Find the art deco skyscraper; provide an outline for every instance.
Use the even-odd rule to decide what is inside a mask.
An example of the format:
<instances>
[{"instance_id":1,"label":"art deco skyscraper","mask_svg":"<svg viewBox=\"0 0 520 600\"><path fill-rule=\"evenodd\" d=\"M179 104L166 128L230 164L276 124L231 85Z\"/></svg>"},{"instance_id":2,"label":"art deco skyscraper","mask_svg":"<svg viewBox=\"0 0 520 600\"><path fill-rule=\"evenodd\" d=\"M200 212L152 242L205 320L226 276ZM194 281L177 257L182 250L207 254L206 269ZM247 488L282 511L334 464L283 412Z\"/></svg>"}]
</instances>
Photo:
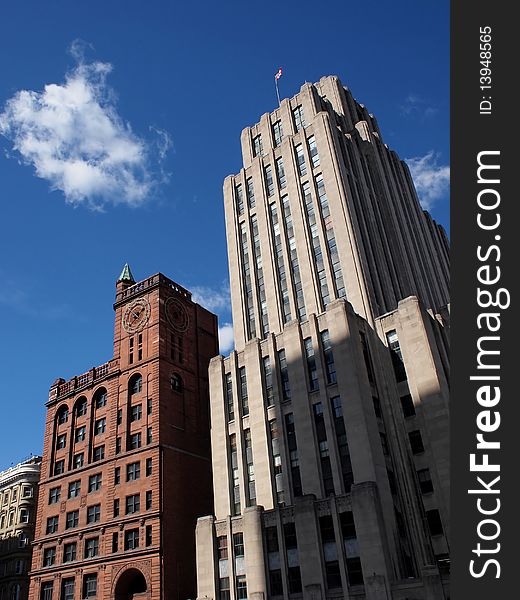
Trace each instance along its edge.
<instances>
[{"instance_id":1,"label":"art deco skyscraper","mask_svg":"<svg viewBox=\"0 0 520 600\"><path fill-rule=\"evenodd\" d=\"M195 519L211 510L211 476L208 410L208 363L217 351L217 321L215 316L191 300L191 293L160 273L136 283L126 266L116 284L114 354L110 361L68 381L59 378L52 386L49 394L30 589L30 600L130 599L155 600L192 597L195 591Z\"/></svg>"},{"instance_id":2,"label":"art deco skyscraper","mask_svg":"<svg viewBox=\"0 0 520 600\"><path fill-rule=\"evenodd\" d=\"M445 232L421 209L407 166L384 144L376 120L335 77L324 77L316 85L305 84L294 98L283 100L279 108L242 133L243 170L225 179L224 194L236 350L227 358L217 357L210 364L210 389L215 515L200 519L197 526L198 598L359 598L374 600L413 597L435 600L447 597L449 557L448 368L448 244Z\"/></svg>"}]
</instances>

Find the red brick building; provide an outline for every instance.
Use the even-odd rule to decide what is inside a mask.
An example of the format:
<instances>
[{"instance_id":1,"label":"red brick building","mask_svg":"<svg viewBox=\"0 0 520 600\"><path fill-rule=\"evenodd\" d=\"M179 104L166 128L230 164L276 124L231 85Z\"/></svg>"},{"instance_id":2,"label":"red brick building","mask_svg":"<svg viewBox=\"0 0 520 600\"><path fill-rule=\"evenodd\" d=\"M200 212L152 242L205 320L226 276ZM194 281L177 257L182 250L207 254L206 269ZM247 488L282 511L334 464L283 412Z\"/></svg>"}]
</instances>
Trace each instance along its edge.
<instances>
[{"instance_id":1,"label":"red brick building","mask_svg":"<svg viewBox=\"0 0 520 600\"><path fill-rule=\"evenodd\" d=\"M29 600L78 600L91 597L124 600L132 598L177 600L195 597L195 526L197 517L212 512L212 490L209 433L208 363L218 353L217 320L214 315L191 301L191 293L159 273L136 284L126 264L116 286L114 352L112 360L68 381L57 379L49 393Z\"/></svg>"}]
</instances>

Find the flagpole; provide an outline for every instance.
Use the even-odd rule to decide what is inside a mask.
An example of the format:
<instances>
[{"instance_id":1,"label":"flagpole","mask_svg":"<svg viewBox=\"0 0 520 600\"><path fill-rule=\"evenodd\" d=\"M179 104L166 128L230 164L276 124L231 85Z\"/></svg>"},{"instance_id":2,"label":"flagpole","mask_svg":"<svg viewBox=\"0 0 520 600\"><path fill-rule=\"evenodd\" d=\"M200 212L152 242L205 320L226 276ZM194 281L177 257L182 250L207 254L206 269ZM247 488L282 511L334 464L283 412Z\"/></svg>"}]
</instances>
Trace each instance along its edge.
<instances>
[{"instance_id":1,"label":"flagpole","mask_svg":"<svg viewBox=\"0 0 520 600\"><path fill-rule=\"evenodd\" d=\"M280 107L281 105L279 93L278 86L278 79L275 75L275 83L277 98L279 106Z\"/></svg>"}]
</instances>

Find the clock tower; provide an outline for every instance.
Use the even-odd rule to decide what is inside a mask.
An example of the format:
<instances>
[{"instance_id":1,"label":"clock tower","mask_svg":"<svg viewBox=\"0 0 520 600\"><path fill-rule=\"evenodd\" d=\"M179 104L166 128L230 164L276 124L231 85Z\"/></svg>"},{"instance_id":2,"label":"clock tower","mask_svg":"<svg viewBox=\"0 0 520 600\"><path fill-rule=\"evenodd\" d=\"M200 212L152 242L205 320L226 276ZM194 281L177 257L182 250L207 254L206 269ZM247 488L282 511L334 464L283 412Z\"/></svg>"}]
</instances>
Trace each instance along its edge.
<instances>
[{"instance_id":1,"label":"clock tower","mask_svg":"<svg viewBox=\"0 0 520 600\"><path fill-rule=\"evenodd\" d=\"M114 343L113 360L69 381L58 379L50 390L31 580L30 600L78 600L86 598L129 600L137 594L144 600L183 599L195 597L195 529L197 517L212 512L212 491L209 426L208 366L210 359L218 353L217 317L191 300L191 292L159 273L138 283L126 264L116 284Z\"/></svg>"}]
</instances>

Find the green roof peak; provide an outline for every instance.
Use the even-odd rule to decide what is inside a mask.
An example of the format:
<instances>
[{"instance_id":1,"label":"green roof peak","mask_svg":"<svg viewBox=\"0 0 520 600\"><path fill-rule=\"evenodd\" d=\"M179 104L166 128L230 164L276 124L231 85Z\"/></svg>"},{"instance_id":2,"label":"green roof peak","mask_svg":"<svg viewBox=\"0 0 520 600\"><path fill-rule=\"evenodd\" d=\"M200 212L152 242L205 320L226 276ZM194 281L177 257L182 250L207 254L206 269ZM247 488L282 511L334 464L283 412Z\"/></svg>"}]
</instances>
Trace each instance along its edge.
<instances>
[{"instance_id":1,"label":"green roof peak","mask_svg":"<svg viewBox=\"0 0 520 600\"><path fill-rule=\"evenodd\" d=\"M133 276L129 266L126 262L121 273L118 279L118 281L126 281L128 282L135 283L135 280Z\"/></svg>"}]
</instances>

